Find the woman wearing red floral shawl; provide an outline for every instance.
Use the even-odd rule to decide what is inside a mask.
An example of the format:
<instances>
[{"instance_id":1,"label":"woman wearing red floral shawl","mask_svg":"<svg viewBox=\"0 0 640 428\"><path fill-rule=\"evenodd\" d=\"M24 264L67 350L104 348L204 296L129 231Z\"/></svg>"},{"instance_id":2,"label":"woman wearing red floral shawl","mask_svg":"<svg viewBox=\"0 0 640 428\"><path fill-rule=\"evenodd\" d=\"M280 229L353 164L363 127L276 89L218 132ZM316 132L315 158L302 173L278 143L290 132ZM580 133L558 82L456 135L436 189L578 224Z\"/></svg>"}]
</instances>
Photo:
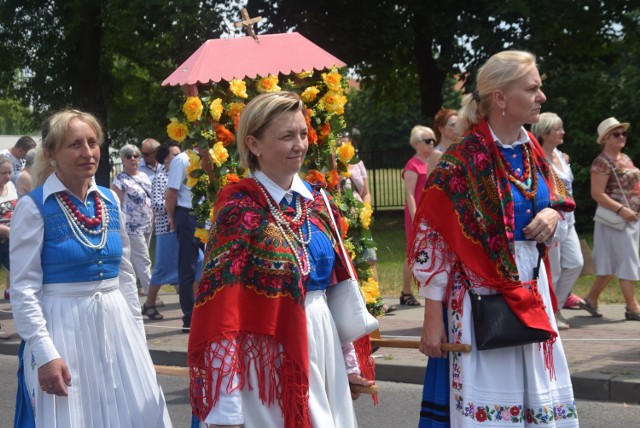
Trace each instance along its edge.
<instances>
[{"instance_id":1,"label":"woman wearing red floral shawl","mask_svg":"<svg viewBox=\"0 0 640 428\"><path fill-rule=\"evenodd\" d=\"M317 189L297 177L308 147L304 105L296 93L279 92L260 95L249 102L241 115L237 135L241 165L250 169L250 176L223 189L216 200L215 217L192 318L188 358L191 380L190 392L194 414L210 426L279 427L357 427L349 384L373 385L363 375L373 379L373 367L368 336L342 348L326 300L325 288L348 275L342 267L351 261L339 259L336 252L336 242L329 215L339 216L336 208L330 213Z\"/></svg>"},{"instance_id":2,"label":"woman wearing red floral shawl","mask_svg":"<svg viewBox=\"0 0 640 428\"><path fill-rule=\"evenodd\" d=\"M562 213L574 209L575 205L549 167L538 143L522 126L538 121L541 105L545 100L534 56L523 51L504 51L491 57L477 74L477 90L464 97L457 124L463 137L461 142L450 147L441 158L437 168L429 177L424 195L414 221L414 245L409 256L414 274L426 303L420 350L429 357L429 365L444 362L449 375L426 377L425 396L433 399L423 404L421 426L485 427L487 421L506 426L579 426L568 367L554 319L555 297L549 283L548 269L542 268L538 280L532 280L538 257L537 243L551 244L563 238L567 229ZM502 293L511 309L526 325L549 332L551 338L545 343L488 350L446 354L440 350L440 342L475 343L470 302L467 291L471 286L477 294ZM433 384L436 379L444 379L445 386Z\"/></svg>"}]
</instances>

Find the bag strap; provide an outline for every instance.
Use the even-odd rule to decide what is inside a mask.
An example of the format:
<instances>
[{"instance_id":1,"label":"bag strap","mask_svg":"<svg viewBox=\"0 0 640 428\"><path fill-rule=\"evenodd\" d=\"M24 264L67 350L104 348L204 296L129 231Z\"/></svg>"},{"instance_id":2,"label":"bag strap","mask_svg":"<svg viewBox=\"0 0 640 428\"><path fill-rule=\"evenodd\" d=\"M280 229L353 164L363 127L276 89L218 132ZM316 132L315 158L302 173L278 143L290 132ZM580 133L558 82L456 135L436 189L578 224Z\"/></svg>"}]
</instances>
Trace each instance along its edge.
<instances>
[{"instance_id":1,"label":"bag strap","mask_svg":"<svg viewBox=\"0 0 640 428\"><path fill-rule=\"evenodd\" d=\"M538 251L538 259L536 267L534 267L533 272L533 280L537 280L539 276L540 267L543 256L546 249L546 245L543 241L542 243L536 243L536 247ZM536 218L537 212L536 195L534 195L532 199L532 218ZM534 167L532 172L537 174L537 168Z\"/></svg>"},{"instance_id":2,"label":"bag strap","mask_svg":"<svg viewBox=\"0 0 640 428\"><path fill-rule=\"evenodd\" d=\"M627 199L625 192L623 188L616 172L614 163L610 160L605 157L605 160L609 163L617 183L620 188L623 197L625 201L627 209L628 208L630 208L630 205Z\"/></svg>"},{"instance_id":3,"label":"bag strap","mask_svg":"<svg viewBox=\"0 0 640 428\"><path fill-rule=\"evenodd\" d=\"M350 259L342 240L340 230L337 226L329 201L323 188L319 190L323 198L329 214L330 219L337 237L338 243L342 253L342 255L345 259L345 263L347 264L347 269L351 278L354 279L356 278Z\"/></svg>"}]
</instances>

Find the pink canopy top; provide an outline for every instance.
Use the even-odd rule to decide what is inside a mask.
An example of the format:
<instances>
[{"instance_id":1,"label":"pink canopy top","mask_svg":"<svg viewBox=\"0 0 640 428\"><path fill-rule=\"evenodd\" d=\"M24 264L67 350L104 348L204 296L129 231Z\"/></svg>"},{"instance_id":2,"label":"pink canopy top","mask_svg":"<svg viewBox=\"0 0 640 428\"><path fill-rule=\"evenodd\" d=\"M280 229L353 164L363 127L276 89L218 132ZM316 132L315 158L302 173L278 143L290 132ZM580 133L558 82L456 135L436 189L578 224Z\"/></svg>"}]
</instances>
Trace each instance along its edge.
<instances>
[{"instance_id":1,"label":"pink canopy top","mask_svg":"<svg viewBox=\"0 0 640 428\"><path fill-rule=\"evenodd\" d=\"M306 71L327 69L336 66L341 67L346 64L319 47L298 33L259 35L257 41L250 37L208 40L168 77L162 82L162 86L168 86L206 84L210 82L229 81L233 79L254 78L259 75L264 77L270 74L275 75L281 73L286 75Z\"/></svg>"}]
</instances>

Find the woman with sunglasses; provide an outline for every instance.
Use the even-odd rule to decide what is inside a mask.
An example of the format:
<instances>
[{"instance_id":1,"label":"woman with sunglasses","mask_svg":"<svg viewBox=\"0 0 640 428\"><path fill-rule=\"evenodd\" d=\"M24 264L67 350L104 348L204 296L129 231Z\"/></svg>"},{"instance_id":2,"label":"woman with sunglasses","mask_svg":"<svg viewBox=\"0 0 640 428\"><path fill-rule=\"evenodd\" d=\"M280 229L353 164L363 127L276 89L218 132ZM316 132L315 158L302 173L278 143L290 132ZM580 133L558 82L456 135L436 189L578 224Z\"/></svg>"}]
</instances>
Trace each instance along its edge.
<instances>
[{"instance_id":1,"label":"woman with sunglasses","mask_svg":"<svg viewBox=\"0 0 640 428\"><path fill-rule=\"evenodd\" d=\"M593 255L596 273L596 279L580 307L586 310L594 317L603 317L598 308L598 299L601 293L614 276L618 278L626 304L625 319L640 321L640 306L634 295L633 282L640 280L640 258L638 254L640 235L640 225L638 221L638 212L640 208L640 171L622 151L626 144L626 133L630 123L620 123L615 117L610 117L599 124L597 143L602 146L602 150L591 165L591 195L598 205L613 211L627 222L622 231L598 222L594 226L594 248Z\"/></svg>"},{"instance_id":2,"label":"woman with sunglasses","mask_svg":"<svg viewBox=\"0 0 640 428\"><path fill-rule=\"evenodd\" d=\"M405 206L404 210L405 218L405 231L407 242L407 249L410 241L413 219L418 205L420 201L427 177L427 160L433 151L436 141L435 134L431 128L425 126L417 125L411 131L409 143L415 149L415 154L406 164L402 172L402 176L405 192ZM411 288L412 280L412 276L406 258L403 267L403 287L400 297L400 305L421 306L420 302L414 296Z\"/></svg>"},{"instance_id":3,"label":"woman with sunglasses","mask_svg":"<svg viewBox=\"0 0 640 428\"><path fill-rule=\"evenodd\" d=\"M131 261L141 288L139 295L146 295L149 290L151 271L151 262L149 254L149 245L152 229L153 213L151 201L151 182L147 174L139 172L138 168L141 157L141 152L135 145L127 144L121 148L119 153L123 164L123 171L117 175L112 184L112 189L118 197L123 211L126 215L126 229L131 242ZM157 301L155 306L159 306Z\"/></svg>"}]
</instances>

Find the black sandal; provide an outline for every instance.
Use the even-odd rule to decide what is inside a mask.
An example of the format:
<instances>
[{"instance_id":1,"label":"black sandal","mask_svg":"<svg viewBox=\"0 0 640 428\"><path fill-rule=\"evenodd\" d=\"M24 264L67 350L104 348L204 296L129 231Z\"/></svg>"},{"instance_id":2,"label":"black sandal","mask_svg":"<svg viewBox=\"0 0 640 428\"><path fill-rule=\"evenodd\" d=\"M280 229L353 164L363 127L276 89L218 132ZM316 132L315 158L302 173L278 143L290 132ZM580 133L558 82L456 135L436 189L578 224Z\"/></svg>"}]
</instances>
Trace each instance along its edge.
<instances>
[{"instance_id":1,"label":"black sandal","mask_svg":"<svg viewBox=\"0 0 640 428\"><path fill-rule=\"evenodd\" d=\"M155 306L147 306L145 302L142 307L142 314L146 316L152 320L161 320L163 319L163 315L159 312L158 311Z\"/></svg>"},{"instance_id":2,"label":"black sandal","mask_svg":"<svg viewBox=\"0 0 640 428\"><path fill-rule=\"evenodd\" d=\"M401 291L400 299L400 303L401 305L414 306L421 306L421 303L417 300L413 294L405 294L405 293Z\"/></svg>"}]
</instances>

